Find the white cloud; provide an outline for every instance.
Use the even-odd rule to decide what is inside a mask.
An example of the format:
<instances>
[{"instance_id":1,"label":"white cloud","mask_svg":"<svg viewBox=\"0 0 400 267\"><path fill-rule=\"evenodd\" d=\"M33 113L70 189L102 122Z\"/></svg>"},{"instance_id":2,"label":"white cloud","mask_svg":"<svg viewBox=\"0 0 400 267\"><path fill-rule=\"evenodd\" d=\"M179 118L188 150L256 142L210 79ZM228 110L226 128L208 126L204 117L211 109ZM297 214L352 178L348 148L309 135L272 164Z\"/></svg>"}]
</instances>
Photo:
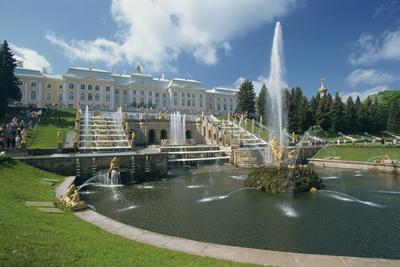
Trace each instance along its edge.
<instances>
[{"instance_id":1,"label":"white cloud","mask_svg":"<svg viewBox=\"0 0 400 267\"><path fill-rule=\"evenodd\" d=\"M101 38L93 40L74 40L66 41L51 33L46 34L46 38L53 44L62 48L68 57L87 61L102 61L111 66L124 61L130 64L140 63L150 70L157 70L169 68L178 57L183 54L190 54L199 62L205 64L216 64L221 52L229 53L232 49L229 41L264 23L273 22L275 18L285 15L297 0L221 0L209 1L187 0L183 1L179 0L113 0L111 7L113 19L118 23L119 29L116 40Z\"/></svg>"},{"instance_id":2,"label":"white cloud","mask_svg":"<svg viewBox=\"0 0 400 267\"><path fill-rule=\"evenodd\" d=\"M349 84L353 87L355 87L360 84L372 85L376 85L388 83L395 81L397 79L392 75L379 70L373 69L356 69L347 76L346 81Z\"/></svg>"},{"instance_id":3,"label":"white cloud","mask_svg":"<svg viewBox=\"0 0 400 267\"><path fill-rule=\"evenodd\" d=\"M361 92L340 93L340 95L343 101L346 101L349 96L353 96L352 97L354 101L358 95L362 101L363 100L369 96L375 94L379 92L384 91L390 89L386 86L378 86Z\"/></svg>"},{"instance_id":4,"label":"white cloud","mask_svg":"<svg viewBox=\"0 0 400 267\"><path fill-rule=\"evenodd\" d=\"M10 46L12 50L14 53L14 57L18 60L20 60L24 62L24 67L32 69L41 70L43 69L41 68L46 68L50 71L51 70L51 66L47 59L42 55L40 55L37 51L30 49L22 47L19 47L14 44L11 43Z\"/></svg>"},{"instance_id":5,"label":"white cloud","mask_svg":"<svg viewBox=\"0 0 400 267\"><path fill-rule=\"evenodd\" d=\"M265 84L268 88L268 78L267 78L264 76L259 76L256 80L252 80L252 81L254 88L255 91L257 95L260 93L263 84ZM234 83L233 86L238 89L243 81L247 79L243 77L239 77ZM283 80L283 84L284 88L289 88L288 84L284 81Z\"/></svg>"},{"instance_id":6,"label":"white cloud","mask_svg":"<svg viewBox=\"0 0 400 267\"><path fill-rule=\"evenodd\" d=\"M267 78L263 76L259 76L257 79L252 81L254 88L255 91L257 95L260 93L262 86L265 83L267 85L268 80ZM235 81L233 86L236 88L239 88L241 84L247 78L241 77L240 77Z\"/></svg>"},{"instance_id":7,"label":"white cloud","mask_svg":"<svg viewBox=\"0 0 400 267\"><path fill-rule=\"evenodd\" d=\"M386 31L379 37L375 37L367 33L363 33L359 38L355 45L357 50L349 56L349 62L354 65L364 64L368 64L383 60L391 60L400 61L400 29L394 31Z\"/></svg>"}]
</instances>

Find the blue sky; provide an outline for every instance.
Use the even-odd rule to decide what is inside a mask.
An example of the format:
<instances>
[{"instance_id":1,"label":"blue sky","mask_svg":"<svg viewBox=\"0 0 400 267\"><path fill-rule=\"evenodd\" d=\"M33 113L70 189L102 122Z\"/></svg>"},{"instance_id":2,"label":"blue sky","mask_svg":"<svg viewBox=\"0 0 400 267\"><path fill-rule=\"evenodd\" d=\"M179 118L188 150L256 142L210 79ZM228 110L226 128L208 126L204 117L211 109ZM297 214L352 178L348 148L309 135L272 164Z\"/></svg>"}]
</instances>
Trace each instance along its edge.
<instances>
[{"instance_id":1,"label":"blue sky","mask_svg":"<svg viewBox=\"0 0 400 267\"><path fill-rule=\"evenodd\" d=\"M346 0L217 0L211 1L189 0L137 1L123 0L103 1L95 0L76 1L70 0L44 0L38 1L0 0L0 39L8 39L17 55L25 60L25 65L38 68L47 66L51 73L64 73L71 65L107 69L111 68L117 72L133 72L137 64L141 64L144 72L158 76L191 78L202 81L206 87L221 86L236 87L243 78L252 79L257 89L268 78L269 61L274 25L277 20L281 22L283 31L286 83L290 86L300 85L308 96L315 95L321 77L326 78L326 84L330 91L345 94L356 92L364 94L389 88L398 90L400 81L400 0L377 1Z\"/></svg>"}]
</instances>

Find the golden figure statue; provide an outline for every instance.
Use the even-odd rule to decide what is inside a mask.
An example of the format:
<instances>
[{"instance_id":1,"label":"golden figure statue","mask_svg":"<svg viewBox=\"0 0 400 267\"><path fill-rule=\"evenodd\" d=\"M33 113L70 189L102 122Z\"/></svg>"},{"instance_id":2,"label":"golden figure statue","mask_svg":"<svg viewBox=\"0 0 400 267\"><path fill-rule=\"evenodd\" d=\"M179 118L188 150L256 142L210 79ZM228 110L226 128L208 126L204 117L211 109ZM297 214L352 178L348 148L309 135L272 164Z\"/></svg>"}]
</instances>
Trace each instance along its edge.
<instances>
[{"instance_id":1,"label":"golden figure statue","mask_svg":"<svg viewBox=\"0 0 400 267\"><path fill-rule=\"evenodd\" d=\"M57 130L57 144L61 144L62 142L62 135L60 130Z\"/></svg>"},{"instance_id":2,"label":"golden figure statue","mask_svg":"<svg viewBox=\"0 0 400 267\"><path fill-rule=\"evenodd\" d=\"M79 132L77 132L75 133L74 142L76 144L78 144L80 140L80 136Z\"/></svg>"},{"instance_id":3,"label":"golden figure statue","mask_svg":"<svg viewBox=\"0 0 400 267\"><path fill-rule=\"evenodd\" d=\"M73 183L68 189L66 193L66 195L60 197L60 202L62 205L75 211L79 210L84 209L86 208L86 204L85 202L80 200L79 193L75 185Z\"/></svg>"},{"instance_id":4,"label":"golden figure statue","mask_svg":"<svg viewBox=\"0 0 400 267\"><path fill-rule=\"evenodd\" d=\"M273 137L270 142L271 146L272 153L274 158L274 161L276 165L281 165L283 162L284 146L278 143L278 142L276 138L277 137Z\"/></svg>"},{"instance_id":5,"label":"golden figure statue","mask_svg":"<svg viewBox=\"0 0 400 267\"><path fill-rule=\"evenodd\" d=\"M296 151L297 150L293 149L291 150L290 150L288 154L288 158L291 160L294 160L295 158Z\"/></svg>"},{"instance_id":6,"label":"golden figure statue","mask_svg":"<svg viewBox=\"0 0 400 267\"><path fill-rule=\"evenodd\" d=\"M28 133L26 129L23 129L22 133L21 131L21 144L26 144L27 142L27 135Z\"/></svg>"},{"instance_id":7,"label":"golden figure statue","mask_svg":"<svg viewBox=\"0 0 400 267\"><path fill-rule=\"evenodd\" d=\"M118 159L119 158L115 157L111 160L110 165L110 171L114 170L118 170L119 168L119 164Z\"/></svg>"},{"instance_id":8,"label":"golden figure statue","mask_svg":"<svg viewBox=\"0 0 400 267\"><path fill-rule=\"evenodd\" d=\"M129 129L129 125L128 121L125 121L124 123L124 127L125 133L127 133Z\"/></svg>"}]
</instances>

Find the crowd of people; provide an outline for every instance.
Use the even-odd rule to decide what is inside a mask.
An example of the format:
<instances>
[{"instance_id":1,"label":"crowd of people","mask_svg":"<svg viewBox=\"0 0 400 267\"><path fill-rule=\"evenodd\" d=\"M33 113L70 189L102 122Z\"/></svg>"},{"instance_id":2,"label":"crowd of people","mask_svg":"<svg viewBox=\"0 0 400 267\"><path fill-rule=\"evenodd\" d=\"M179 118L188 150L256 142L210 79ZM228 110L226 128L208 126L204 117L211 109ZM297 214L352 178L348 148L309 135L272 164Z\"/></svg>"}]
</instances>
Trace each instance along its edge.
<instances>
[{"instance_id":1,"label":"crowd of people","mask_svg":"<svg viewBox=\"0 0 400 267\"><path fill-rule=\"evenodd\" d=\"M28 129L32 128L37 122L44 113L46 111L43 109L37 110L33 110L31 107L26 110L21 110L19 116L14 118L9 122L1 126L0 127L0 148L4 149L8 149L19 148L24 134L27 133ZM28 122L24 121L24 119L20 119L17 117L24 117Z\"/></svg>"}]
</instances>

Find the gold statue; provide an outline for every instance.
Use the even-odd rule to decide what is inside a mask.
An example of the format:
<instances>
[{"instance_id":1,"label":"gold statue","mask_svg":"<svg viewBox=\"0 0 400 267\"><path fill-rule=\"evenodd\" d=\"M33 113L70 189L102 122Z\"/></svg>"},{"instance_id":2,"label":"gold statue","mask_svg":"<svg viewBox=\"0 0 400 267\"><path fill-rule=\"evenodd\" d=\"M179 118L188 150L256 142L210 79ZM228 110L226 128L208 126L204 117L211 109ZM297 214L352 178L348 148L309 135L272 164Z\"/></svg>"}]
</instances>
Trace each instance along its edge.
<instances>
[{"instance_id":1,"label":"gold statue","mask_svg":"<svg viewBox=\"0 0 400 267\"><path fill-rule=\"evenodd\" d=\"M78 144L80 140L80 136L79 132L77 132L75 133L74 142L76 144Z\"/></svg>"},{"instance_id":2,"label":"gold statue","mask_svg":"<svg viewBox=\"0 0 400 267\"><path fill-rule=\"evenodd\" d=\"M281 165L283 162L284 146L278 143L278 142L276 138L277 137L273 137L270 142L271 146L272 153L274 158L274 161L276 165Z\"/></svg>"},{"instance_id":3,"label":"gold statue","mask_svg":"<svg viewBox=\"0 0 400 267\"><path fill-rule=\"evenodd\" d=\"M79 210L84 209L86 208L86 204L85 202L80 200L79 193L76 186L73 183L68 189L66 193L66 195L60 197L60 203L64 206L71 209L71 210L75 211Z\"/></svg>"},{"instance_id":4,"label":"gold statue","mask_svg":"<svg viewBox=\"0 0 400 267\"><path fill-rule=\"evenodd\" d=\"M114 170L118 170L119 168L119 164L118 159L119 158L115 157L111 160L110 165L110 171Z\"/></svg>"},{"instance_id":5,"label":"gold statue","mask_svg":"<svg viewBox=\"0 0 400 267\"><path fill-rule=\"evenodd\" d=\"M57 130L57 144L61 144L62 142L62 135L60 130Z\"/></svg>"},{"instance_id":6,"label":"gold statue","mask_svg":"<svg viewBox=\"0 0 400 267\"><path fill-rule=\"evenodd\" d=\"M27 142L27 135L28 133L26 129L23 129L22 133L21 131L21 144L26 144Z\"/></svg>"},{"instance_id":7,"label":"gold statue","mask_svg":"<svg viewBox=\"0 0 400 267\"><path fill-rule=\"evenodd\" d=\"M160 120L165 120L166 119L166 115L165 112L159 112L157 115L157 119Z\"/></svg>"},{"instance_id":8,"label":"gold statue","mask_svg":"<svg viewBox=\"0 0 400 267\"><path fill-rule=\"evenodd\" d=\"M129 128L129 124L128 121L125 121L124 124L124 128L125 132L128 132Z\"/></svg>"},{"instance_id":9,"label":"gold statue","mask_svg":"<svg viewBox=\"0 0 400 267\"><path fill-rule=\"evenodd\" d=\"M295 159L296 150L295 149L291 149L293 150L290 150L288 154L288 158L291 160Z\"/></svg>"}]
</instances>

